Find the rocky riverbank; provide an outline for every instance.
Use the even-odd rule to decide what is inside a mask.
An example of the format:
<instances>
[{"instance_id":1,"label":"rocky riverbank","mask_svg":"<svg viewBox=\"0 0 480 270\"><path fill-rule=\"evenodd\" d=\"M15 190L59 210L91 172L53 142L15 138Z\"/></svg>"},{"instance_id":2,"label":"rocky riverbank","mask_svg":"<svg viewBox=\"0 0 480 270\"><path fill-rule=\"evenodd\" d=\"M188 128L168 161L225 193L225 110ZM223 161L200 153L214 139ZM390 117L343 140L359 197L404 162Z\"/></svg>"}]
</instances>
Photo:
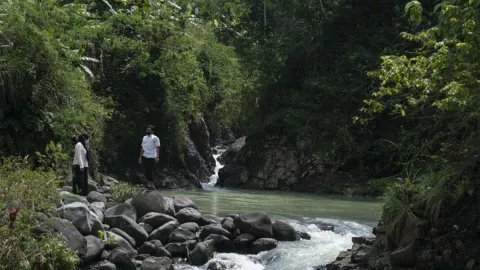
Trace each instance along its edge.
<instances>
[{"instance_id":1,"label":"rocky riverbank","mask_svg":"<svg viewBox=\"0 0 480 270\"><path fill-rule=\"evenodd\" d=\"M302 232L298 232L288 223L270 218L265 212L251 212L239 214L233 214L223 217L200 213L194 202L188 198L181 196L165 197L158 191L142 191L124 202L111 201L109 191L111 185L116 183L110 177L103 187L93 182L89 184L93 190L85 197L71 194L63 188L58 190L62 200L56 212L58 217L49 217L40 213L35 217L43 223L31 231L37 236L51 234L61 236L69 247L76 251L82 261L81 269L101 269L105 270L124 269L128 270L173 269L182 264L201 265L206 269L228 269L216 261L206 265L214 252L246 254L256 254L260 252L275 249L280 241L294 241L310 237Z\"/></svg>"}]
</instances>

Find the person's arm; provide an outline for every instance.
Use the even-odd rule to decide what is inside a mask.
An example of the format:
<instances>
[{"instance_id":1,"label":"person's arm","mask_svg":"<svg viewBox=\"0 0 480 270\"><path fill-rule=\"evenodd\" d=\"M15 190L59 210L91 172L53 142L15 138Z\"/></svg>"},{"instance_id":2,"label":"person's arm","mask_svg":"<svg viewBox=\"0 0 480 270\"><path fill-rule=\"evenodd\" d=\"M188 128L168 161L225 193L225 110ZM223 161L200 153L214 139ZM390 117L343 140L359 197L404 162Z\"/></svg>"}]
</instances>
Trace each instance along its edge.
<instances>
[{"instance_id":1,"label":"person's arm","mask_svg":"<svg viewBox=\"0 0 480 270\"><path fill-rule=\"evenodd\" d=\"M76 144L75 149L75 154L77 161L78 159L78 164L80 168L81 171L85 170L84 169L84 165L81 152L82 152L82 148L83 148L81 144Z\"/></svg>"},{"instance_id":2,"label":"person's arm","mask_svg":"<svg viewBox=\"0 0 480 270\"><path fill-rule=\"evenodd\" d=\"M157 138L156 143L156 147L157 153L156 162L160 161L159 160L160 152L160 140L161 139Z\"/></svg>"},{"instance_id":3,"label":"person's arm","mask_svg":"<svg viewBox=\"0 0 480 270\"><path fill-rule=\"evenodd\" d=\"M142 158L144 151L142 146L141 145L139 160L138 158L138 163L141 164L142 164Z\"/></svg>"}]
</instances>

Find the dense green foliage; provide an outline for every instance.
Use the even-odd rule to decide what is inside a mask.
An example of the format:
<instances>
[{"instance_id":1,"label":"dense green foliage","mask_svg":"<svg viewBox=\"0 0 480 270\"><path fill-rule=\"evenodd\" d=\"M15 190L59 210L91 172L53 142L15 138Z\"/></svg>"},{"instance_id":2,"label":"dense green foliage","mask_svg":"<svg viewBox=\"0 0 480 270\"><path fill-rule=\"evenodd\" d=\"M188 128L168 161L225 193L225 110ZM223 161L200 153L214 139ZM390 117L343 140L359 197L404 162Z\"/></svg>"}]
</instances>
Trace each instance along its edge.
<instances>
[{"instance_id":1,"label":"dense green foliage","mask_svg":"<svg viewBox=\"0 0 480 270\"><path fill-rule=\"evenodd\" d=\"M32 170L29 164L24 159L12 159L2 160L0 167L0 243L0 269L75 269L79 259L75 252L65 247L60 238L48 235L35 239L29 231L39 223L35 218L35 214L39 212L54 216L56 207L60 199L56 191L58 179L55 173L48 169ZM16 206L20 206L20 210L17 216L14 229L9 228L8 210Z\"/></svg>"}]
</instances>

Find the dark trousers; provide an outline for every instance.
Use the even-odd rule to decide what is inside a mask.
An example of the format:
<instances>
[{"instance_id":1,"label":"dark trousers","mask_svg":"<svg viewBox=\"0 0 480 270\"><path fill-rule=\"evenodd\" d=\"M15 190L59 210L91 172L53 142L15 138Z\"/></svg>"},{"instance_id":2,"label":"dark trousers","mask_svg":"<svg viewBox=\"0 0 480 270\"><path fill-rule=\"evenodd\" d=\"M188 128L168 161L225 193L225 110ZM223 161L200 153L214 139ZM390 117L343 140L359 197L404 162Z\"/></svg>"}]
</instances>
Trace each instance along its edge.
<instances>
[{"instance_id":1,"label":"dark trousers","mask_svg":"<svg viewBox=\"0 0 480 270\"><path fill-rule=\"evenodd\" d=\"M80 166L74 164L73 169L73 191L72 189L73 194L76 194L86 196L88 195L88 167L85 167L83 171L80 170Z\"/></svg>"},{"instance_id":2,"label":"dark trousers","mask_svg":"<svg viewBox=\"0 0 480 270\"><path fill-rule=\"evenodd\" d=\"M156 161L155 158L150 158L142 157L142 162L144 169L145 176L148 182L153 182L153 177L154 169Z\"/></svg>"}]
</instances>

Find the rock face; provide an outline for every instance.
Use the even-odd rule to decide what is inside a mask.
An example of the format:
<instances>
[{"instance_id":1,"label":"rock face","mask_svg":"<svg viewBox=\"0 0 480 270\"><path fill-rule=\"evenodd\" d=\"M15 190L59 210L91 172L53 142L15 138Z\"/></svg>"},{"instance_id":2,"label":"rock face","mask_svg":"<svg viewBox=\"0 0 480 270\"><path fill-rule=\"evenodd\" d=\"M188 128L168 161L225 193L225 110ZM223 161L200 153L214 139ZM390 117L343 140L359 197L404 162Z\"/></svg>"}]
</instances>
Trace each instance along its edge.
<instances>
[{"instance_id":1,"label":"rock face","mask_svg":"<svg viewBox=\"0 0 480 270\"><path fill-rule=\"evenodd\" d=\"M226 187L252 189L285 190L313 193L346 194L363 195L365 187L362 183L367 177L358 165L345 166L341 168L334 164L326 163L321 157L311 154L303 142L299 142L295 145L287 145L282 139L272 138L253 144L249 143L249 137L245 141L241 138L231 146L232 150L227 150L222 156L220 161L226 164L219 172L219 179L216 185Z\"/></svg>"},{"instance_id":2,"label":"rock face","mask_svg":"<svg viewBox=\"0 0 480 270\"><path fill-rule=\"evenodd\" d=\"M191 139L200 155L204 160L206 164L208 169L213 172L215 165L215 161L211 149L209 139L210 141L210 135L207 126L203 118L197 118L199 119L194 119L190 121L189 126L189 134Z\"/></svg>"},{"instance_id":3,"label":"rock face","mask_svg":"<svg viewBox=\"0 0 480 270\"><path fill-rule=\"evenodd\" d=\"M219 162L222 164L224 164L228 162L228 161L232 161L237 155L240 151L245 145L246 141L246 137L242 137L238 139L228 147L226 151L219 157Z\"/></svg>"},{"instance_id":4,"label":"rock face","mask_svg":"<svg viewBox=\"0 0 480 270\"><path fill-rule=\"evenodd\" d=\"M133 197L132 204L135 208L137 212L138 216L143 216L148 213L151 212L161 213L171 215L175 215L175 211L173 207L173 203L162 196L160 192L156 191L149 192L143 192L139 193Z\"/></svg>"},{"instance_id":5,"label":"rock face","mask_svg":"<svg viewBox=\"0 0 480 270\"><path fill-rule=\"evenodd\" d=\"M260 238L265 237L270 239L273 235L271 218L263 212L248 212L250 213L245 213L236 217L234 220L235 227L239 229L243 232L248 233Z\"/></svg>"},{"instance_id":6,"label":"rock face","mask_svg":"<svg viewBox=\"0 0 480 270\"><path fill-rule=\"evenodd\" d=\"M214 172L214 171L210 169L206 162L202 157L195 146L195 145L191 139L187 137L185 140L186 149L185 147L185 162L188 170L194 175L195 175L200 182L204 183L208 182L209 178Z\"/></svg>"},{"instance_id":7,"label":"rock face","mask_svg":"<svg viewBox=\"0 0 480 270\"><path fill-rule=\"evenodd\" d=\"M298 237L296 230L289 224L285 222L278 220L274 222L272 226L273 236L276 240L281 241L296 241Z\"/></svg>"}]
</instances>

